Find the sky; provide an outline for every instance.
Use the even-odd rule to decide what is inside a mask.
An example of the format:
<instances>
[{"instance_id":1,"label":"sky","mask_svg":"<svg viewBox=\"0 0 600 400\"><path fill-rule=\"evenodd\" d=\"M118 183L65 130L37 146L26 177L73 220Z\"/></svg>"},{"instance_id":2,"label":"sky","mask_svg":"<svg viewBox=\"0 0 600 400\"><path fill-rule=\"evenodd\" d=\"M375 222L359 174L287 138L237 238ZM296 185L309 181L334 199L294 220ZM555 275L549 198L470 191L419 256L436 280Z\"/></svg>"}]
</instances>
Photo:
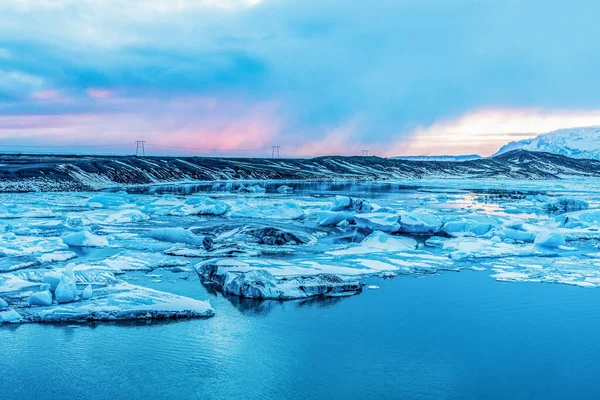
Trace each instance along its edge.
<instances>
[{"instance_id":1,"label":"sky","mask_svg":"<svg viewBox=\"0 0 600 400\"><path fill-rule=\"evenodd\" d=\"M0 151L126 153L135 152L134 140L145 140L148 154L271 156L271 145L281 145L281 156L355 155L366 149L373 155L470 154L491 155L505 143L561 128L600 125L600 32L597 21L600 5L597 1L481 0L351 0L1 0L0 5Z\"/></svg>"}]
</instances>

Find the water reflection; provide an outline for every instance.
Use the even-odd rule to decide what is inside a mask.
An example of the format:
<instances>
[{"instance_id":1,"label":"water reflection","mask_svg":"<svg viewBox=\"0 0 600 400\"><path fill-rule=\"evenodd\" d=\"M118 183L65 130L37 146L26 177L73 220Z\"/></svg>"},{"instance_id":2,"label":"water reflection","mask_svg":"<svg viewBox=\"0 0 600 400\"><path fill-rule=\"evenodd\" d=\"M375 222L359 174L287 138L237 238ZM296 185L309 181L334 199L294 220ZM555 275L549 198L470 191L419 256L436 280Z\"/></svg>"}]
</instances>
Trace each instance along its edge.
<instances>
[{"instance_id":1,"label":"water reflection","mask_svg":"<svg viewBox=\"0 0 600 400\"><path fill-rule=\"evenodd\" d=\"M287 307L304 308L314 307L317 308L324 308L334 306L346 298L351 296L338 297L324 296L315 296L304 299L292 300L268 300L250 299L232 295L222 294L213 283L200 280L201 284L208 293L216 298L220 296L227 300L239 311L244 315L255 316L265 316L277 309L282 309Z\"/></svg>"}]
</instances>

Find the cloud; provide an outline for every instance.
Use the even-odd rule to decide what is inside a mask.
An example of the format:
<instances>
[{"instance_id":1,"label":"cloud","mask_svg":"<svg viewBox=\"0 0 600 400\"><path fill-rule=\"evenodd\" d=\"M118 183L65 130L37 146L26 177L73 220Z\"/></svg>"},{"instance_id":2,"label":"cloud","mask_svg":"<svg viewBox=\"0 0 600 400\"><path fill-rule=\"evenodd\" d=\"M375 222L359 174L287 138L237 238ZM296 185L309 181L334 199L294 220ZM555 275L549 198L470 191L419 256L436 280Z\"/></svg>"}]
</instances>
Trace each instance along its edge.
<instances>
[{"instance_id":1,"label":"cloud","mask_svg":"<svg viewBox=\"0 0 600 400\"><path fill-rule=\"evenodd\" d=\"M573 0L568 7L551 2L506 0L408 1L384 0L341 2L332 0L232 0L228 1L158 0L135 2L88 0L7 0L0 3L0 60L0 115L99 115L96 127L91 125L81 132L80 140L96 140L113 121L144 121L150 126L164 127L165 138L173 120L181 124L215 126L228 119L237 131L221 130L239 138L251 117L236 106L244 103L248 110L263 109L265 104L278 104L261 120L275 121L268 137L282 145L288 155L344 151L350 153L366 147L379 154L409 148L422 129L485 110L541 110L548 115L564 112L586 112L600 109L600 81L595 78L600 67L600 55L589 46L600 39L595 18L600 7L593 1ZM173 104L213 98L219 113L201 111L201 118L185 107L174 108ZM57 93L70 101L39 101L37 93ZM237 104L229 111L221 104ZM482 135L481 146L489 146Z\"/></svg>"}]
</instances>

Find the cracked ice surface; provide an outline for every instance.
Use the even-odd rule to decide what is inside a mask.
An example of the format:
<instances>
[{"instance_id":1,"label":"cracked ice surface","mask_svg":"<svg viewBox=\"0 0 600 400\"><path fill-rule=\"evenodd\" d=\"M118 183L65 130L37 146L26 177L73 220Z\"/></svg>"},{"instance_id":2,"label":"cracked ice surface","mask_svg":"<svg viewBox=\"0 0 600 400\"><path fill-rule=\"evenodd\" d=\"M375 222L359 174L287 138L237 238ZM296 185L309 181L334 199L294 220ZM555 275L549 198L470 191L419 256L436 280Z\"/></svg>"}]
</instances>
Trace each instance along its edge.
<instances>
[{"instance_id":1,"label":"cracked ice surface","mask_svg":"<svg viewBox=\"0 0 600 400\"><path fill-rule=\"evenodd\" d=\"M252 190L185 195L159 194L155 187L152 195L119 193L37 193L0 195L0 304L3 322L29 322L211 316L213 312L208 302L146 288L142 279L137 286L127 282L129 273L143 272L157 284L161 282L154 270L193 271L193 267L210 261L228 280L259 269L269 274L250 274L237 282L259 279L306 281L302 277L331 274L353 283L365 276L391 276L435 273L439 271L484 271L497 281L557 283L589 287L600 286L600 202L585 189L591 183L558 181L546 182L440 181L418 182L411 187L390 184L346 185L341 189L321 183L316 188L288 182L285 190ZM57 304L55 290L68 267L73 269L76 289L75 301ZM276 283L279 298L299 297L299 288ZM28 305L48 302L47 289L52 292L50 305ZM244 297L243 287L235 293Z\"/></svg>"}]
</instances>

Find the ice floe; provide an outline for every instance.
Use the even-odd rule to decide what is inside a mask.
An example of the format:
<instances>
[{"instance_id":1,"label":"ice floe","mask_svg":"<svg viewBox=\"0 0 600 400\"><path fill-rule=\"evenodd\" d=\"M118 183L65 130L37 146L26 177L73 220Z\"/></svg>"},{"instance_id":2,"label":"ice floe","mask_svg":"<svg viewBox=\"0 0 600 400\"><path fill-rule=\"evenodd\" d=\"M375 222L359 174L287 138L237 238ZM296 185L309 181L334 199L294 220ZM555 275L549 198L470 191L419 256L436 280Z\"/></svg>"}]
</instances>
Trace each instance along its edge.
<instances>
[{"instance_id":1,"label":"ice floe","mask_svg":"<svg viewBox=\"0 0 600 400\"><path fill-rule=\"evenodd\" d=\"M0 299L2 322L47 322L207 316L214 314L208 303L146 288L146 284L169 281L167 269L188 280L193 264L201 277L204 264L217 268L208 281L223 281L219 290L228 295L272 299L288 299L319 295L339 296L358 292L361 280L469 269L505 282L548 282L590 287L600 286L600 201L593 196L566 183L556 189L536 182L521 186L534 188L533 194L496 191L487 193L478 186L476 194L467 190L441 189L430 191L361 194L325 191L317 195L293 194L288 185L245 185L241 191L231 184L228 193L144 195L120 193L35 193L24 195L0 195ZM448 187L459 183L439 182Z\"/></svg>"}]
</instances>

